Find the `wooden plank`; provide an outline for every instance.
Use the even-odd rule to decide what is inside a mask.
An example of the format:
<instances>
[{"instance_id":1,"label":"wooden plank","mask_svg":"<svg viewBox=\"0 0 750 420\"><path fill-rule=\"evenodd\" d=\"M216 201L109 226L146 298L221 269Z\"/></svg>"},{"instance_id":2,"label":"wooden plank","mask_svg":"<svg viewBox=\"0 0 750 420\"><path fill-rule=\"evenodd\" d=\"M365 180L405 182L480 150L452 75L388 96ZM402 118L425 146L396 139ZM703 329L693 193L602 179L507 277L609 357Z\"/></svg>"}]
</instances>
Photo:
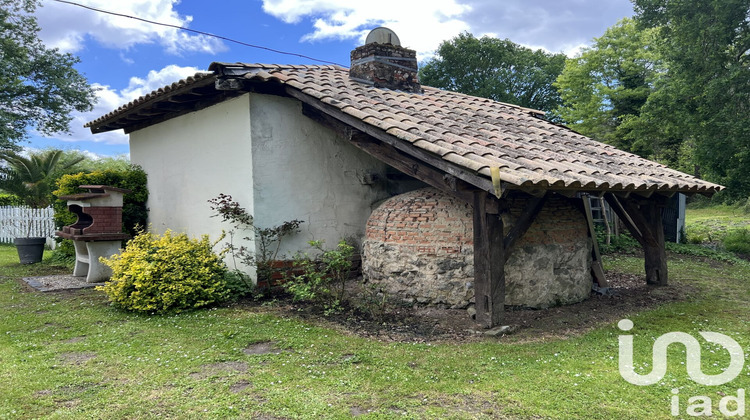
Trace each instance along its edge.
<instances>
[{"instance_id":1,"label":"wooden plank","mask_svg":"<svg viewBox=\"0 0 750 420\"><path fill-rule=\"evenodd\" d=\"M501 214L494 214L486 213L487 236L489 241L489 262L490 292L490 327L501 325L504 319L505 287L506 289L504 269L507 258L507 251L503 244L503 234L504 230L502 218Z\"/></svg>"},{"instance_id":2,"label":"wooden plank","mask_svg":"<svg viewBox=\"0 0 750 420\"><path fill-rule=\"evenodd\" d=\"M506 258L516 241L522 237L537 217L549 195L547 194L541 197L535 197L531 199L509 232L503 240L504 247L506 254Z\"/></svg>"},{"instance_id":3,"label":"wooden plank","mask_svg":"<svg viewBox=\"0 0 750 420\"><path fill-rule=\"evenodd\" d=\"M491 328L502 323L504 314L505 283L504 268L506 259L503 244L503 223L500 215L486 213L487 192L477 191L474 194L473 216L474 242L474 280L476 320L480 325L486 328Z\"/></svg>"},{"instance_id":4,"label":"wooden plank","mask_svg":"<svg viewBox=\"0 0 750 420\"><path fill-rule=\"evenodd\" d=\"M591 270L600 288L609 287L609 283L607 282L601 261L592 261L592 265Z\"/></svg>"},{"instance_id":5,"label":"wooden plank","mask_svg":"<svg viewBox=\"0 0 750 420\"><path fill-rule=\"evenodd\" d=\"M404 173L443 191L456 196L467 202L473 202L473 194L469 191L459 190L456 185L450 178L446 178L443 173L427 166L411 158L400 153L394 148L386 144L380 142L376 142L361 136L352 136L350 142L358 148L362 150L381 161Z\"/></svg>"},{"instance_id":6,"label":"wooden plank","mask_svg":"<svg viewBox=\"0 0 750 420\"><path fill-rule=\"evenodd\" d=\"M593 254L592 271L596 280L600 287L608 287L608 283L605 278L603 268L601 264L601 255L596 237L596 233L593 220L589 195L585 194L581 197L585 212L589 233L593 243L592 254ZM603 207L601 211L604 211Z\"/></svg>"},{"instance_id":7,"label":"wooden plank","mask_svg":"<svg viewBox=\"0 0 750 420\"><path fill-rule=\"evenodd\" d=\"M494 188L490 179L477 175L444 160L440 157L418 148L403 140L389 134L382 130L344 112L337 108L322 102L292 87L286 87L286 93L291 96L354 128L392 146L415 159L426 163L440 170L466 182L483 191L492 192Z\"/></svg>"},{"instance_id":8,"label":"wooden plank","mask_svg":"<svg viewBox=\"0 0 750 420\"><path fill-rule=\"evenodd\" d=\"M492 327L490 312L492 308L490 300L489 250L489 238L487 234L487 223L485 207L486 193L478 191L473 194L473 235L474 257L474 283L476 318L476 322L482 326L488 328Z\"/></svg>"},{"instance_id":9,"label":"wooden plank","mask_svg":"<svg viewBox=\"0 0 750 420\"><path fill-rule=\"evenodd\" d=\"M647 283L657 285L668 285L668 274L661 209L666 203L666 198L659 194L653 195L650 199L636 201L632 199L620 201L608 193L605 197L610 204L615 203L612 207L641 245L644 252L644 261Z\"/></svg>"},{"instance_id":10,"label":"wooden plank","mask_svg":"<svg viewBox=\"0 0 750 420\"><path fill-rule=\"evenodd\" d=\"M634 238L642 245L644 244L643 236L640 230L636 225L617 197L611 193L607 193L603 196Z\"/></svg>"},{"instance_id":11,"label":"wooden plank","mask_svg":"<svg viewBox=\"0 0 750 420\"><path fill-rule=\"evenodd\" d=\"M246 93L241 91L224 91L214 96L206 96L206 99L195 102L191 107L175 112L169 112L165 110L142 123L125 126L115 126L102 125L101 130L97 131L92 130L93 133L115 129L122 128L125 134L133 132L164 121L197 111L223 101ZM137 115L141 115L142 111L134 111Z\"/></svg>"},{"instance_id":12,"label":"wooden plank","mask_svg":"<svg viewBox=\"0 0 750 420\"><path fill-rule=\"evenodd\" d=\"M459 198L468 203L473 203L473 191L477 189L467 182L445 173L411 157L369 135L356 130L310 106L303 104L303 114L315 121L330 128L349 140L353 145L379 160L398 170L431 186ZM494 214L498 213L497 201L492 200L487 202L486 211Z\"/></svg>"}]
</instances>

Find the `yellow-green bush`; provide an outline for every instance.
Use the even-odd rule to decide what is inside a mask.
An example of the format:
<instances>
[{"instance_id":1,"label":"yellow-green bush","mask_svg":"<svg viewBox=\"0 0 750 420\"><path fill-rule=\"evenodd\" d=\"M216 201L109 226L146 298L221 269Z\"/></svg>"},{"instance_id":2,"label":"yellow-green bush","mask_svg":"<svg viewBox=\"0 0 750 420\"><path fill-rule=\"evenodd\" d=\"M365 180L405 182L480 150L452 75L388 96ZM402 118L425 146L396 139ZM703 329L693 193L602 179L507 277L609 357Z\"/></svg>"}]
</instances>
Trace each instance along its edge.
<instances>
[{"instance_id":1,"label":"yellow-green bush","mask_svg":"<svg viewBox=\"0 0 750 420\"><path fill-rule=\"evenodd\" d=\"M110 281L97 289L104 291L114 305L130 310L142 312L177 312L182 310L202 307L229 299L229 290L225 279L227 270L221 258L213 252L212 245L205 234L201 239L191 239L185 234L177 234L167 231L162 237L145 232L139 234L129 242L123 253L101 261L112 269L113 273Z\"/></svg>"}]
</instances>

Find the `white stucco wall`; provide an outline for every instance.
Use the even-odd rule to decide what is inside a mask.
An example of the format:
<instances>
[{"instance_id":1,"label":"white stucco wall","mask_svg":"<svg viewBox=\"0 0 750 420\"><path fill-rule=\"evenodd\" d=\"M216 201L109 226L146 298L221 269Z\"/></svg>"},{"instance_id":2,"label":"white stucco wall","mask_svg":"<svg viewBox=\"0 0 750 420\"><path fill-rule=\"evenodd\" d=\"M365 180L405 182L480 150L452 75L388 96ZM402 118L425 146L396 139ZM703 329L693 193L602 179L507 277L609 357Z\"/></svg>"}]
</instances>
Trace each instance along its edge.
<instances>
[{"instance_id":1,"label":"white stucco wall","mask_svg":"<svg viewBox=\"0 0 750 420\"><path fill-rule=\"evenodd\" d=\"M218 238L222 230L229 230L230 226L212 215L208 200L222 193L229 194L249 211L253 212L252 173L252 152L250 134L250 95L244 95L195 112L191 113L130 133L131 162L143 167L148 176L149 199L148 204L150 229L158 234L168 229L178 232L185 232L194 237L207 234L214 240Z\"/></svg>"},{"instance_id":2,"label":"white stucco wall","mask_svg":"<svg viewBox=\"0 0 750 420\"><path fill-rule=\"evenodd\" d=\"M142 166L148 175L149 199L149 220L153 231L160 233L167 229L197 236L207 233L214 239L231 226L213 217L207 201L221 193L229 194L255 217L256 227L270 227L295 219L302 220L301 232L285 240L279 256L291 258L297 251L309 251L308 240L324 240L327 247L334 247L342 237L360 242L364 234L366 221L376 204L387 196L383 182L369 185L364 180L366 175L375 173L384 178L386 166L353 146L329 129L304 116L299 101L270 95L247 94L234 99L130 133L131 162Z\"/></svg>"},{"instance_id":3,"label":"white stucco wall","mask_svg":"<svg viewBox=\"0 0 750 420\"><path fill-rule=\"evenodd\" d=\"M376 203L388 196L383 184L366 185L363 180L368 173L377 173L384 177L386 166L350 144L326 127L304 116L301 111L301 104L296 100L268 95L253 94L250 98L250 107L252 139L254 205L256 225L267 228L294 219L302 220L301 232L283 243L281 253L290 258L297 250L309 250L307 242L311 240L324 240L326 247L333 248L341 238L353 239L359 244L364 234L366 222Z\"/></svg>"}]
</instances>

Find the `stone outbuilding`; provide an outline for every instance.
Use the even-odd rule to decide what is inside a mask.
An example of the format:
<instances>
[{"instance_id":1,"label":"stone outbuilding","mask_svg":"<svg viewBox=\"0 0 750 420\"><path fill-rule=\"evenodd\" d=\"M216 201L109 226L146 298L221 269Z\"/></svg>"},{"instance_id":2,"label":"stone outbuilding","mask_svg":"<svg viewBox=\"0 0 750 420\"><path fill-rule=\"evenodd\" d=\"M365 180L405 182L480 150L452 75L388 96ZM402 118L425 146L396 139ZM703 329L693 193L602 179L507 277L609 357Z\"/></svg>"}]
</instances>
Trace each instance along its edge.
<instances>
[{"instance_id":1,"label":"stone outbuilding","mask_svg":"<svg viewBox=\"0 0 750 420\"><path fill-rule=\"evenodd\" d=\"M309 239L324 239L330 246L345 237L361 243L371 213L391 195L429 186L441 191L463 216L463 227L470 219L472 254L468 250L467 229L455 234L463 241L461 258L443 265L462 275L460 282L472 284L478 322L486 327L500 323L505 303L515 303L514 287L533 282L532 275L511 271L516 261L531 258L556 279L563 279L569 267L555 257L540 257L544 249L574 247L567 258L575 262L579 251L585 255L588 245L576 243L588 234L582 222L575 220L577 234L569 237L552 228L565 224L570 211L558 211L558 206L574 205L582 193L603 196L645 249L646 282L665 285L668 277L660 212L667 198L677 193L710 195L723 188L593 140L546 120L541 111L419 85L415 53L391 38L376 45L367 44L352 51L352 69L328 65L274 65L235 63L211 63L208 72L200 73L139 98L86 125L95 133L120 129L130 134L131 160L148 172L150 222L154 228L217 236L224 227L211 213L206 201L221 193L230 194L254 215L256 224L264 227L295 219L304 220L303 232L284 244L282 251L288 255L305 248ZM537 288L546 298L521 304L545 306L568 299L549 291L549 278ZM463 304L472 291L458 283L448 297L420 296ZM369 225L389 223L377 210ZM593 272L600 268L597 261L590 262ZM372 240L385 240L377 233L372 233ZM433 251L424 247L425 259ZM436 214L454 210L435 209Z\"/></svg>"}]
</instances>

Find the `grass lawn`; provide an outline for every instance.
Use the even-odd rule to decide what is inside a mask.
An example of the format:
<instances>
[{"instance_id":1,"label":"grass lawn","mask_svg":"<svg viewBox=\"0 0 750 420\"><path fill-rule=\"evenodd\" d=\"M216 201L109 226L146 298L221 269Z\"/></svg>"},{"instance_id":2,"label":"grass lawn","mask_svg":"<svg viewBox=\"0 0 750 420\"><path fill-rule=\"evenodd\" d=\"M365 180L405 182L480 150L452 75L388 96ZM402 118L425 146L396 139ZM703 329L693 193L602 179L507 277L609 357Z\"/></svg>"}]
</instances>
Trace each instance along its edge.
<instances>
[{"instance_id":1,"label":"grass lawn","mask_svg":"<svg viewBox=\"0 0 750 420\"><path fill-rule=\"evenodd\" d=\"M21 277L70 271L47 263L29 267L18 266L13 247L0 246L0 419L49 418L59 419L218 418L437 418L670 419L672 389L679 389L680 416L686 418L689 397L708 396L717 418L721 395L737 395L739 388L750 390L750 361L738 378L722 386L696 385L686 374L684 347L670 346L669 369L661 382L648 386L636 386L624 381L618 372L618 334L623 334L614 323L601 326L580 336L519 342L512 336L468 343L386 343L354 336L321 323L309 324L272 307L237 305L168 316L138 316L109 307L102 293L93 290L59 293L37 293L22 287ZM691 288L690 299L628 316L635 324L633 330L637 371L650 372L652 340L666 332L681 331L698 337L697 331L717 331L736 339L750 356L750 267L672 255L669 264L671 282ZM699 338L703 347L702 368L705 373L718 374L729 362L728 352ZM642 275L642 258L619 255L605 258L606 270Z\"/></svg>"},{"instance_id":2,"label":"grass lawn","mask_svg":"<svg viewBox=\"0 0 750 420\"><path fill-rule=\"evenodd\" d=\"M686 212L686 233L688 240L693 243L708 243L720 241L728 232L741 229L750 229L750 214L746 213L742 207L723 205L700 208L689 208Z\"/></svg>"}]
</instances>

